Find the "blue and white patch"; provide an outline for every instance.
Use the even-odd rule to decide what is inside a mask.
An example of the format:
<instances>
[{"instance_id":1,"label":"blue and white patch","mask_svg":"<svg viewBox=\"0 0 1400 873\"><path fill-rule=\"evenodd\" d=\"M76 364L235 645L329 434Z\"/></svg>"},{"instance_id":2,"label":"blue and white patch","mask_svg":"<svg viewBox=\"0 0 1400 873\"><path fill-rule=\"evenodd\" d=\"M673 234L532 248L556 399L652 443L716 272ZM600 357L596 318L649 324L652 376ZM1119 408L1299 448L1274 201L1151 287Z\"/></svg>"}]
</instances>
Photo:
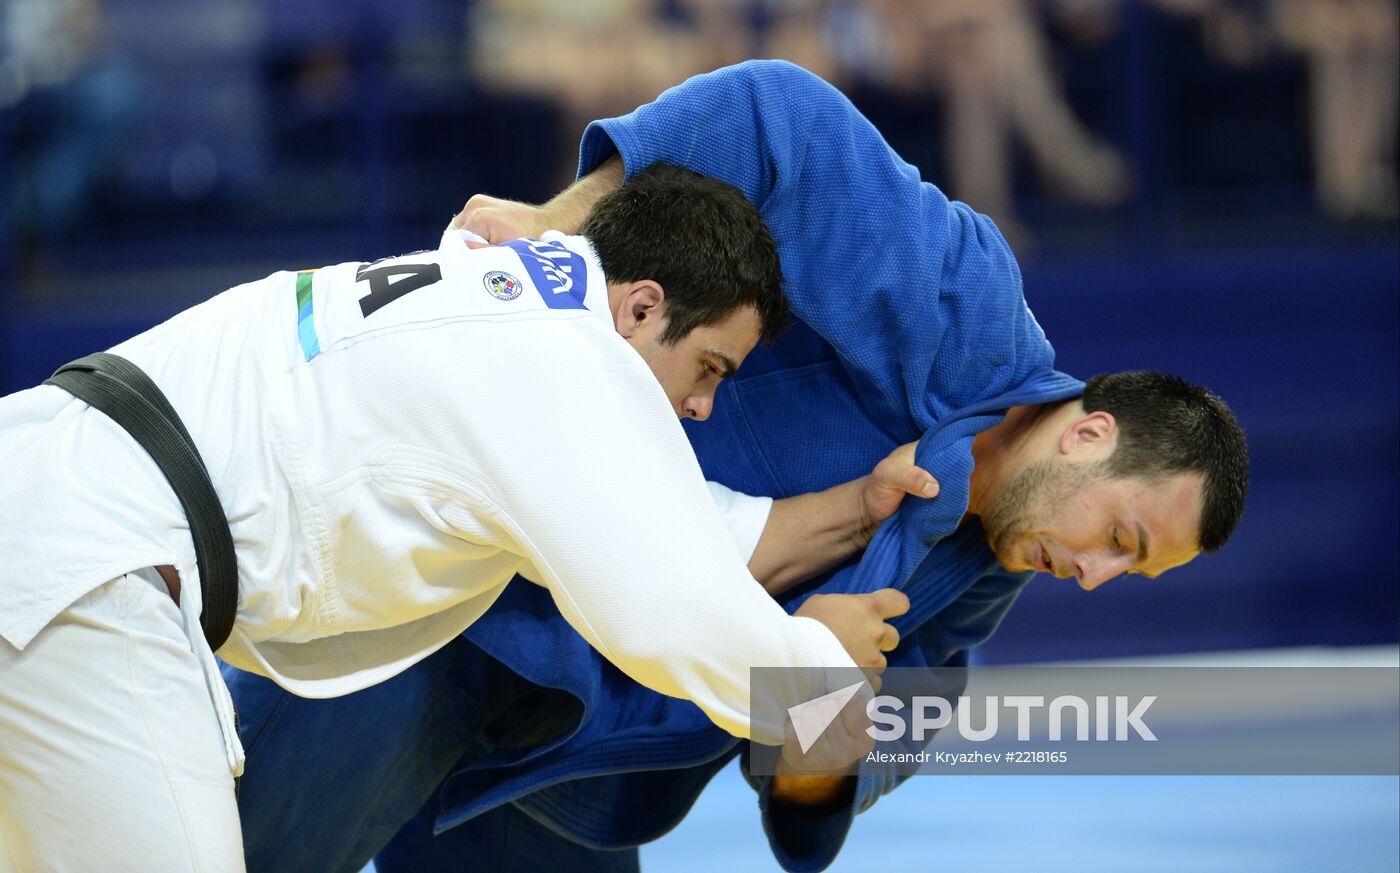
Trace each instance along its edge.
<instances>
[{"instance_id":1,"label":"blue and white patch","mask_svg":"<svg viewBox=\"0 0 1400 873\"><path fill-rule=\"evenodd\" d=\"M524 267L547 306L554 309L583 309L587 291L587 265L583 257L557 242L523 239L516 239L500 244L517 252Z\"/></svg>"},{"instance_id":2,"label":"blue and white patch","mask_svg":"<svg viewBox=\"0 0 1400 873\"><path fill-rule=\"evenodd\" d=\"M484 276L484 284L489 293L498 300L509 301L517 299L523 291L523 286L520 280L507 272L499 271L491 271Z\"/></svg>"}]
</instances>

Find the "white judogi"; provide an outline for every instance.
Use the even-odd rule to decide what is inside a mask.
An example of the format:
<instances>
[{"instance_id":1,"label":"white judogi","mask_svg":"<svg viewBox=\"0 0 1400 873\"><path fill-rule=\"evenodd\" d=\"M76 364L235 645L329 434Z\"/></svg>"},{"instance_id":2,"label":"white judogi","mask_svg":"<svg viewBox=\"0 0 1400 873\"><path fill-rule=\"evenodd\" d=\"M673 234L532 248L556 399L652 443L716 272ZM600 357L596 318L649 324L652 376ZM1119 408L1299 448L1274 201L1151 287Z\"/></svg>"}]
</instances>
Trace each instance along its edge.
<instances>
[{"instance_id":1,"label":"white judogi","mask_svg":"<svg viewBox=\"0 0 1400 873\"><path fill-rule=\"evenodd\" d=\"M788 616L751 578L709 494L670 404L649 369L612 327L604 278L586 239L560 236L473 251L449 233L438 250L377 262L282 274L232 289L113 349L142 367L165 392L195 440L231 524L239 563L240 593L236 625L220 656L309 697L342 695L388 678L445 644L484 612L516 572L549 588L562 614L592 645L636 680L660 692L693 700L720 726L738 736L750 736L748 670L751 666L850 667L845 650L820 622ZM52 624L73 623L68 608L99 588L123 589L124 573L172 563L184 580L179 622L195 662L205 673L232 770L242 765L224 689L198 627L198 580L186 521L175 497L147 455L108 418L57 388L41 387L0 399L0 605L0 715L0 801L5 801L5 706L46 706L44 700L6 700L5 671L26 668L26 649ZM81 696L82 688L55 681L55 698Z\"/></svg>"}]
</instances>

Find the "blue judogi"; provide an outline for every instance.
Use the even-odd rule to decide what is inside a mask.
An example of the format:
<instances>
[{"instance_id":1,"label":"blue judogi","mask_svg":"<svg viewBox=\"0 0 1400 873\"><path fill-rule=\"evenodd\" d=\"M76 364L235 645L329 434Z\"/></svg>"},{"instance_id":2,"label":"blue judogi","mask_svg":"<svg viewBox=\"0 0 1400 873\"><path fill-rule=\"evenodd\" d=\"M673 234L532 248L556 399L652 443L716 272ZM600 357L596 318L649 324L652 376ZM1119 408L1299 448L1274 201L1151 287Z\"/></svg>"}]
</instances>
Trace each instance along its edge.
<instances>
[{"instance_id":1,"label":"blue judogi","mask_svg":"<svg viewBox=\"0 0 1400 873\"><path fill-rule=\"evenodd\" d=\"M917 462L940 481L939 497L909 501L881 527L860 561L817 579L784 604L793 611L811 591L858 593L896 584L911 598L911 612L893 621L903 641L888 661L893 667L953 664L991 633L1031 574L1009 574L998 566L976 522L964 525L974 436L999 422L1008 407L1078 397L1083 383L1053 369L1053 350L1023 300L1019 270L1007 244L990 220L947 198L899 158L843 95L807 71L784 62L749 62L691 79L629 115L590 124L581 147L581 175L618 150L631 173L661 159L732 182L759 206L778 243L796 326L774 346L755 350L737 376L721 386L710 421L687 429L707 476L739 491L783 497L818 490L862 476L898 445L918 438ZM535 686L554 690L518 713L530 737L485 744L442 784L436 830L448 829L507 803L584 847L616 848L653 840L681 819L712 774L742 751L740 742L712 726L695 705L652 693L627 679L567 626L542 588L518 582L465 635L473 647ZM895 786L897 780L865 774L849 806L827 814L778 820L768 803L767 779L753 779L775 855L789 871L823 869L835 856L854 817ZM327 744L284 723L276 743ZM255 778L257 749L250 744L249 780ZM411 869L411 849L396 856Z\"/></svg>"}]
</instances>

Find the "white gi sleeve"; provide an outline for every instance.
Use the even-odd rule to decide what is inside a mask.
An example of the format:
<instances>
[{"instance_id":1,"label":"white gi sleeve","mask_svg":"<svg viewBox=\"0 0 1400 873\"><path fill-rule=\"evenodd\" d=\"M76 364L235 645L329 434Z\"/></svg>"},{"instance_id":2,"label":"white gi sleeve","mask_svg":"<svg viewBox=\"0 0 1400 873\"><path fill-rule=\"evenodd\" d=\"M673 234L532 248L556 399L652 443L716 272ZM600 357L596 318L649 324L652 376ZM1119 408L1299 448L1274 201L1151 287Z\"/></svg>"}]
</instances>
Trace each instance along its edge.
<instances>
[{"instance_id":1,"label":"white gi sleeve","mask_svg":"<svg viewBox=\"0 0 1400 873\"><path fill-rule=\"evenodd\" d=\"M750 667L790 668L776 693L797 703L826 692L820 668L855 668L837 638L820 621L788 615L752 578L715 505L686 437L654 376L634 350L602 323L561 320L531 325L531 342L504 346L494 355L496 372L511 374L492 408L470 410L472 480L459 502L439 508L449 525L454 511L478 516L486 506L549 590L562 615L590 644L633 679L657 692L694 701L715 724L733 735L772 744L782 742L782 725L750 725Z\"/></svg>"},{"instance_id":2,"label":"white gi sleeve","mask_svg":"<svg viewBox=\"0 0 1400 873\"><path fill-rule=\"evenodd\" d=\"M710 494L722 516L735 545L746 564L751 560L764 530L774 502L772 497L748 495L728 488L718 483L706 481Z\"/></svg>"}]
</instances>

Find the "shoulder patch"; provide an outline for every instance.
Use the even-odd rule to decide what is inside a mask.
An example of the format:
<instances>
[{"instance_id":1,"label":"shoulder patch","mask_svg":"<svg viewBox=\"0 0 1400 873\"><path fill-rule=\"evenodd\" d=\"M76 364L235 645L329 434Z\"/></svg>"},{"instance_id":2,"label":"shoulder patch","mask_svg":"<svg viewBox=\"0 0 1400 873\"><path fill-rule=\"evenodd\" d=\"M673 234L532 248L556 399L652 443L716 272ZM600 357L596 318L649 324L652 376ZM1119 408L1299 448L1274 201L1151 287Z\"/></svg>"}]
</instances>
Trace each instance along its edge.
<instances>
[{"instance_id":1,"label":"shoulder patch","mask_svg":"<svg viewBox=\"0 0 1400 873\"><path fill-rule=\"evenodd\" d=\"M509 273L502 271L492 271L485 274L484 279L484 284L489 293L498 300L511 301L519 297L523 291L523 287L519 279Z\"/></svg>"}]
</instances>

